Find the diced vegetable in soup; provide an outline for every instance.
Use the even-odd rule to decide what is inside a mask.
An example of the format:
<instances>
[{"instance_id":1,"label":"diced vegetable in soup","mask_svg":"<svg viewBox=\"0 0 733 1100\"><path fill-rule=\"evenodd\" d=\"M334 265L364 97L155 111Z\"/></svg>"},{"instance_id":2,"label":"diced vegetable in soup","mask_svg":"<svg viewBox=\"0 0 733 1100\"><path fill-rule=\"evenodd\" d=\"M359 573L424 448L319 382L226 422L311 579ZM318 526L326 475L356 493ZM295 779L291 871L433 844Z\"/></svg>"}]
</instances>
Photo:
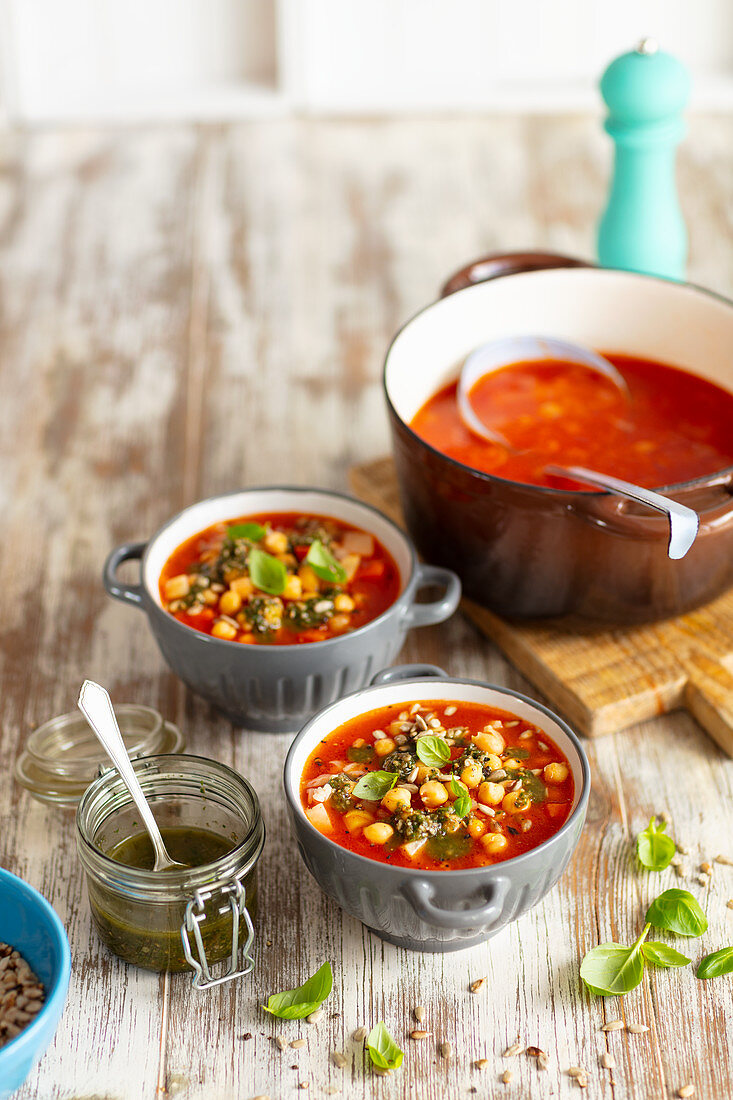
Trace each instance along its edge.
<instances>
[{"instance_id":1,"label":"diced vegetable in soup","mask_svg":"<svg viewBox=\"0 0 733 1100\"><path fill-rule=\"evenodd\" d=\"M432 870L477 867L509 859L539 845L563 826L571 811L574 794L573 774L567 759L542 729L505 711L470 702L430 700L381 708L351 720L322 739L307 761L301 780L301 802L311 824L333 841L361 855L394 865Z\"/></svg>"},{"instance_id":2,"label":"diced vegetable in soup","mask_svg":"<svg viewBox=\"0 0 733 1100\"><path fill-rule=\"evenodd\" d=\"M187 540L167 560L159 580L162 606L184 624L220 639L247 644L295 644L321 641L357 629L380 615L396 600L400 590L400 575L393 558L373 535L329 517L288 513L251 515L218 523Z\"/></svg>"}]
</instances>

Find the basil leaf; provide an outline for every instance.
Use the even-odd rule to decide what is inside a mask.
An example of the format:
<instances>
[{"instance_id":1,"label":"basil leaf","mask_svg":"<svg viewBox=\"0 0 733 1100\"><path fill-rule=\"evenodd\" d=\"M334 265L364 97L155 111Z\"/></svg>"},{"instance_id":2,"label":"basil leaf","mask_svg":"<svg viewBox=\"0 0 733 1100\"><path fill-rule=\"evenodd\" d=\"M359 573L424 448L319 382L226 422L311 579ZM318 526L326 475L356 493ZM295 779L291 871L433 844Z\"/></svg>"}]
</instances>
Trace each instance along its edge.
<instances>
[{"instance_id":1,"label":"basil leaf","mask_svg":"<svg viewBox=\"0 0 733 1100\"><path fill-rule=\"evenodd\" d=\"M248 566L251 580L255 587L271 595L279 595L284 591L287 578L287 572L284 564L276 558L254 546L250 551L248 557Z\"/></svg>"},{"instance_id":2,"label":"basil leaf","mask_svg":"<svg viewBox=\"0 0 733 1100\"><path fill-rule=\"evenodd\" d=\"M588 952L584 958L580 970L581 978L590 991L598 996L622 995L637 987L642 981L644 969L644 959L642 953L642 947L651 927L647 923L639 939L630 947L611 942L602 944Z\"/></svg>"},{"instance_id":3,"label":"basil leaf","mask_svg":"<svg viewBox=\"0 0 733 1100\"><path fill-rule=\"evenodd\" d=\"M707 919L699 904L690 892L681 889L673 888L664 892L652 902L645 916L645 921L658 928L670 931L685 936L698 937L706 931L708 926Z\"/></svg>"},{"instance_id":4,"label":"basil leaf","mask_svg":"<svg viewBox=\"0 0 733 1100\"><path fill-rule=\"evenodd\" d=\"M416 753L421 762L430 767L440 768L451 759L450 747L446 743L444 739L435 735L426 735L418 738L416 744Z\"/></svg>"},{"instance_id":5,"label":"basil leaf","mask_svg":"<svg viewBox=\"0 0 733 1100\"><path fill-rule=\"evenodd\" d=\"M352 792L354 797L371 801L380 801L389 790L394 786L398 779L398 773L377 770L368 772L358 780Z\"/></svg>"},{"instance_id":6,"label":"basil leaf","mask_svg":"<svg viewBox=\"0 0 733 1100\"><path fill-rule=\"evenodd\" d=\"M654 941L646 943L642 946L642 952L645 960L655 966L664 968L679 967L689 964L691 960L676 950L663 943Z\"/></svg>"},{"instance_id":7,"label":"basil leaf","mask_svg":"<svg viewBox=\"0 0 733 1100\"><path fill-rule=\"evenodd\" d=\"M318 971L301 986L293 990L271 995L266 1006L262 1006L266 1011L279 1018L286 1019L297 1019L304 1018L321 1005L331 992L333 983L333 977L330 963L326 962Z\"/></svg>"},{"instance_id":8,"label":"basil leaf","mask_svg":"<svg viewBox=\"0 0 733 1100\"><path fill-rule=\"evenodd\" d=\"M346 582L347 575L345 570L320 540L316 539L311 544L305 559L306 563L310 566L319 578L335 584L342 584Z\"/></svg>"},{"instance_id":9,"label":"basil leaf","mask_svg":"<svg viewBox=\"0 0 733 1100\"><path fill-rule=\"evenodd\" d=\"M372 1030L367 1038L366 1043L373 1064L381 1069L396 1069L400 1067L403 1061L403 1053L392 1038L383 1022L379 1022Z\"/></svg>"},{"instance_id":10,"label":"basil leaf","mask_svg":"<svg viewBox=\"0 0 733 1100\"><path fill-rule=\"evenodd\" d=\"M650 821L649 826L637 836L636 843L638 857L643 866L654 871L660 871L669 866L676 849L675 843L666 833L666 824L663 820L658 824L655 816Z\"/></svg>"},{"instance_id":11,"label":"basil leaf","mask_svg":"<svg viewBox=\"0 0 733 1100\"><path fill-rule=\"evenodd\" d=\"M697 979L706 979L723 975L733 973L733 947L728 946L706 956L701 961L696 972Z\"/></svg>"},{"instance_id":12,"label":"basil leaf","mask_svg":"<svg viewBox=\"0 0 733 1100\"><path fill-rule=\"evenodd\" d=\"M453 809L455 813L459 818L463 818L470 812L471 806L471 797L467 788L462 782L458 781L454 778L451 778L450 785L451 791L455 798L453 805Z\"/></svg>"},{"instance_id":13,"label":"basil leaf","mask_svg":"<svg viewBox=\"0 0 733 1100\"><path fill-rule=\"evenodd\" d=\"M228 527L227 536L232 541L237 539L244 538L254 542L259 542L264 538L267 532L263 526L253 521Z\"/></svg>"}]
</instances>

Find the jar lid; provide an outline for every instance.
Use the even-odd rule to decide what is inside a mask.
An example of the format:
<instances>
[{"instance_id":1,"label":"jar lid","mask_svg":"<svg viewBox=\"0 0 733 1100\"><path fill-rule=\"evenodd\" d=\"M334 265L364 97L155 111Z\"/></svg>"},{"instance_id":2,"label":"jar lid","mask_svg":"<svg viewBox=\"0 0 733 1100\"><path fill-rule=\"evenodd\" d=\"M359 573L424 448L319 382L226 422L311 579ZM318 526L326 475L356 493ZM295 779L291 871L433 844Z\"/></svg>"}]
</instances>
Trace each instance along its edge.
<instances>
[{"instance_id":1,"label":"jar lid","mask_svg":"<svg viewBox=\"0 0 733 1100\"><path fill-rule=\"evenodd\" d=\"M75 807L88 786L110 762L80 711L74 711L49 720L30 734L15 767L15 778L39 801L59 806ZM184 737L176 726L164 720L160 713L152 708L136 704L121 704L114 707L124 742L130 756L136 758L179 752L184 745Z\"/></svg>"}]
</instances>

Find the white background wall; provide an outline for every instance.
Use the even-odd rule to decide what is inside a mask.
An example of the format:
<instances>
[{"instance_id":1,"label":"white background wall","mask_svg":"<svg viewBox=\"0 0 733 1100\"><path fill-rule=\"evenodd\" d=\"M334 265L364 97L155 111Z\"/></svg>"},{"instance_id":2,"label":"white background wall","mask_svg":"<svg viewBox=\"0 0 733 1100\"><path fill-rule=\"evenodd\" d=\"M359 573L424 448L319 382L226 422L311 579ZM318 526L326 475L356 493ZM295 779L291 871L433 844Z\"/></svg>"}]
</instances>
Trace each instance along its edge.
<instances>
[{"instance_id":1,"label":"white background wall","mask_svg":"<svg viewBox=\"0 0 733 1100\"><path fill-rule=\"evenodd\" d=\"M596 80L608 61L649 33L688 64L695 78L695 104L703 107L733 107L733 0L502 0L0 0L3 105L9 121L30 122L173 117L228 117L290 110L335 113L502 109L541 110L597 106Z\"/></svg>"}]
</instances>

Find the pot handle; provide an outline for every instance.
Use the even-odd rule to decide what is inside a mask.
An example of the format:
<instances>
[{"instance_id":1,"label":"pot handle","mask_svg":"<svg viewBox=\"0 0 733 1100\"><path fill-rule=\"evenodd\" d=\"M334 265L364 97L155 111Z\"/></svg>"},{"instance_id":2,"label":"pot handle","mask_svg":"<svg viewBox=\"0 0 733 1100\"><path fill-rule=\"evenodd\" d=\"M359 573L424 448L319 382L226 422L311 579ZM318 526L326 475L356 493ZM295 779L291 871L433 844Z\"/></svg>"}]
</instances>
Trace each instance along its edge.
<instances>
[{"instance_id":1,"label":"pot handle","mask_svg":"<svg viewBox=\"0 0 733 1100\"><path fill-rule=\"evenodd\" d=\"M427 677L448 678L448 674L440 667L428 664L406 664L383 670L377 673L370 682L370 686L378 686L406 680Z\"/></svg>"},{"instance_id":2,"label":"pot handle","mask_svg":"<svg viewBox=\"0 0 733 1100\"><path fill-rule=\"evenodd\" d=\"M112 550L105 562L103 569L103 581L106 591L114 598L141 608L143 602L141 585L132 585L119 582L116 577L117 570L122 563L128 560L140 560L147 546L145 542L123 544Z\"/></svg>"},{"instance_id":3,"label":"pot handle","mask_svg":"<svg viewBox=\"0 0 733 1100\"><path fill-rule=\"evenodd\" d=\"M440 294L441 298L471 286L500 277L537 270L564 268L589 267L593 266L585 261L552 252L531 251L523 252L490 254L474 261L453 274L442 287Z\"/></svg>"},{"instance_id":4,"label":"pot handle","mask_svg":"<svg viewBox=\"0 0 733 1100\"><path fill-rule=\"evenodd\" d=\"M447 619L455 612L461 598L461 583L458 577L453 571L446 568L419 563L416 570L416 584L411 603L405 610L405 618L408 628L437 624ZM428 603L416 603L415 598L420 589L429 586L439 586L445 589L444 595L436 601Z\"/></svg>"},{"instance_id":5,"label":"pot handle","mask_svg":"<svg viewBox=\"0 0 733 1100\"><path fill-rule=\"evenodd\" d=\"M401 888L402 893L420 919L435 927L445 929L465 929L483 925L493 925L501 915L502 908L509 886L509 879L503 875L497 875L484 889L485 903L473 908L457 910L441 908L434 904L435 887L425 878L410 878Z\"/></svg>"}]
</instances>

